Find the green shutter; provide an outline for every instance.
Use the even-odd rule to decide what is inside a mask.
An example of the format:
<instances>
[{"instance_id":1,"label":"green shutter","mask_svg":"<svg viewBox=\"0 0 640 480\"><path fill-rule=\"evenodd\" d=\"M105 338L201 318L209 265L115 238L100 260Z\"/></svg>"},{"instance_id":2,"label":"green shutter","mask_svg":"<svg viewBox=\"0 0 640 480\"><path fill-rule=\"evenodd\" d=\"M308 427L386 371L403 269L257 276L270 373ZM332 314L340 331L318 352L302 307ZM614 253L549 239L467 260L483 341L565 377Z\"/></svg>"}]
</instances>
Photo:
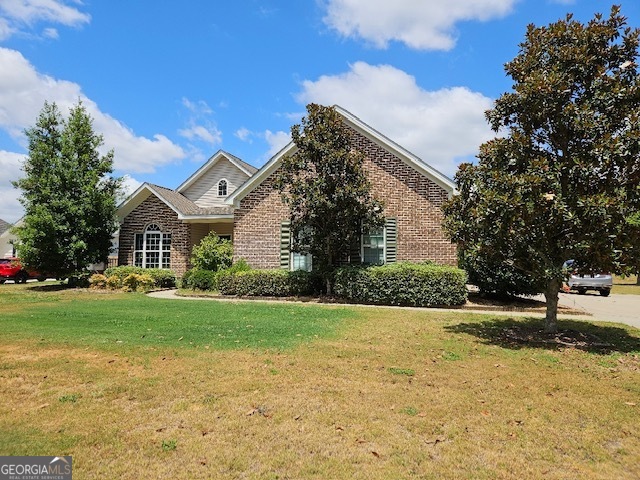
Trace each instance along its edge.
<instances>
[{"instance_id":1,"label":"green shutter","mask_svg":"<svg viewBox=\"0 0 640 480\"><path fill-rule=\"evenodd\" d=\"M361 241L362 237L359 235L351 245L349 253L349 264L356 265L361 263Z\"/></svg>"},{"instance_id":2,"label":"green shutter","mask_svg":"<svg viewBox=\"0 0 640 480\"><path fill-rule=\"evenodd\" d=\"M290 257L291 235L290 221L284 221L281 223L280 234L280 268L283 269L289 270L290 266Z\"/></svg>"},{"instance_id":3,"label":"green shutter","mask_svg":"<svg viewBox=\"0 0 640 480\"><path fill-rule=\"evenodd\" d=\"M385 263L395 263L397 260L397 218L385 218L385 232L386 236L385 241L386 241L385 246Z\"/></svg>"}]
</instances>

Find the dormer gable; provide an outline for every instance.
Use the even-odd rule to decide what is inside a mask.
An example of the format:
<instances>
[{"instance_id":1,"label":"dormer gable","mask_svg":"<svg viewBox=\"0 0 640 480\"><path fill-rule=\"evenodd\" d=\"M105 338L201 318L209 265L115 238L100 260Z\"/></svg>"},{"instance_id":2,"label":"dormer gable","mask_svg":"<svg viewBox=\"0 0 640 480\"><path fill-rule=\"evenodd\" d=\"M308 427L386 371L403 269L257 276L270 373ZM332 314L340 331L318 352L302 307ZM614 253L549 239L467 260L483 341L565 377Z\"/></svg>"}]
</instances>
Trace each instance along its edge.
<instances>
[{"instance_id":1,"label":"dormer gable","mask_svg":"<svg viewBox=\"0 0 640 480\"><path fill-rule=\"evenodd\" d=\"M191 176L177 188L177 192L183 195L200 207L224 206L226 198L255 173L257 169L229 153L220 150L215 154Z\"/></svg>"}]
</instances>

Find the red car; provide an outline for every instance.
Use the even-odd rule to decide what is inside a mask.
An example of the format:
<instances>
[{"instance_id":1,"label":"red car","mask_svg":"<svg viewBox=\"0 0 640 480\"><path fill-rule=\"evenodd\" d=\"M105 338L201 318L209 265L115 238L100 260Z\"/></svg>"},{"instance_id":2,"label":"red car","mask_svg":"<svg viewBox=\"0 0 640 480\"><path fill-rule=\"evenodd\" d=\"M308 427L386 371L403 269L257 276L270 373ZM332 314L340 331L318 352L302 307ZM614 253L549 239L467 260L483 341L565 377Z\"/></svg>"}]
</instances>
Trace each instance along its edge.
<instances>
[{"instance_id":1,"label":"red car","mask_svg":"<svg viewBox=\"0 0 640 480\"><path fill-rule=\"evenodd\" d=\"M44 281L47 277L33 270L23 268L18 258L0 258L0 284L5 283L6 280L12 280L16 283L25 283L29 279L36 279L39 281Z\"/></svg>"}]
</instances>

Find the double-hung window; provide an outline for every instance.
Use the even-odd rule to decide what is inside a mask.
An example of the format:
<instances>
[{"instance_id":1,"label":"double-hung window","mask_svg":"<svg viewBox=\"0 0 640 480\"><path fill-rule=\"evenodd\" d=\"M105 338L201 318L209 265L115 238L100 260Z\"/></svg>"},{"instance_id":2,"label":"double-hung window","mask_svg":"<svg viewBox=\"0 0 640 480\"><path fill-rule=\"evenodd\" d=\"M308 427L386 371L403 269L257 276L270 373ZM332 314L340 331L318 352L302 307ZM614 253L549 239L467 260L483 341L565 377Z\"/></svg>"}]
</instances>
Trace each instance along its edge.
<instances>
[{"instance_id":1,"label":"double-hung window","mask_svg":"<svg viewBox=\"0 0 640 480\"><path fill-rule=\"evenodd\" d=\"M362 235L362 251L361 253L362 263L373 265L381 265L385 263L385 228L379 228Z\"/></svg>"},{"instance_id":2,"label":"double-hung window","mask_svg":"<svg viewBox=\"0 0 640 480\"><path fill-rule=\"evenodd\" d=\"M357 262L370 265L380 265L390 263L395 263L397 258L397 219L394 217L389 217L385 219L384 226L361 235L360 250L352 253L352 263L355 258ZM356 259L359 253L360 258Z\"/></svg>"},{"instance_id":3,"label":"double-hung window","mask_svg":"<svg viewBox=\"0 0 640 480\"><path fill-rule=\"evenodd\" d=\"M139 233L135 234L134 245L134 265L143 268L170 268L171 233L163 233L157 224L149 224L143 233Z\"/></svg>"}]
</instances>

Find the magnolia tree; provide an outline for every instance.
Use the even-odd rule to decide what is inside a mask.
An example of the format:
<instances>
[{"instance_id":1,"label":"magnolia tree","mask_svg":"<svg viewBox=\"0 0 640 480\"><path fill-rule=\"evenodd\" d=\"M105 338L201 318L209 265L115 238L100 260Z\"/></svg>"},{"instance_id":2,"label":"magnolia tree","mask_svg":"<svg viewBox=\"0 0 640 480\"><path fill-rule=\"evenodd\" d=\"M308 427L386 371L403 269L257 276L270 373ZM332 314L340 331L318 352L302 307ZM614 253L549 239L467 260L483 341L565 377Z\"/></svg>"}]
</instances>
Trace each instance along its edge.
<instances>
[{"instance_id":1,"label":"magnolia tree","mask_svg":"<svg viewBox=\"0 0 640 480\"><path fill-rule=\"evenodd\" d=\"M608 18L599 15L584 25L571 16L544 27L529 26L517 56L505 66L506 74L514 80L512 91L501 95L486 116L492 128L499 136L481 146L477 164L462 164L456 175L458 194L445 207L445 228L463 251L472 250L490 264L503 268L511 268L528 276L537 290L545 294L547 308L545 326L547 332L556 332L558 295L564 278L563 263L572 258L582 272L617 271L627 265L637 265L639 226L631 220L640 210L640 92L638 72L638 30L628 29L619 8L614 5Z\"/></svg>"},{"instance_id":2,"label":"magnolia tree","mask_svg":"<svg viewBox=\"0 0 640 480\"><path fill-rule=\"evenodd\" d=\"M283 200L290 208L292 251L312 255L314 269L324 277L328 294L331 294L333 272L339 262L348 256L353 245L358 242L362 233L383 225L382 204L373 198L370 192L370 185L363 170L364 154L352 146L350 130L346 127L340 114L332 107L310 104L306 107L308 113L300 125L294 125L291 130L293 140L298 149L295 153L283 158L276 183L283 195Z\"/></svg>"},{"instance_id":3,"label":"magnolia tree","mask_svg":"<svg viewBox=\"0 0 640 480\"><path fill-rule=\"evenodd\" d=\"M60 277L82 270L90 264L106 261L112 245L112 237L118 226L116 214L116 198L122 180L111 176L113 168L113 151L102 156L98 151L103 142L102 136L93 132L92 120L80 102L72 108L67 119L63 118L55 103L45 103L34 127L25 130L28 141L28 155L23 165L24 177L13 184L23 191L20 200L26 210L22 226L15 229L19 240L18 253L25 264Z\"/></svg>"}]
</instances>

